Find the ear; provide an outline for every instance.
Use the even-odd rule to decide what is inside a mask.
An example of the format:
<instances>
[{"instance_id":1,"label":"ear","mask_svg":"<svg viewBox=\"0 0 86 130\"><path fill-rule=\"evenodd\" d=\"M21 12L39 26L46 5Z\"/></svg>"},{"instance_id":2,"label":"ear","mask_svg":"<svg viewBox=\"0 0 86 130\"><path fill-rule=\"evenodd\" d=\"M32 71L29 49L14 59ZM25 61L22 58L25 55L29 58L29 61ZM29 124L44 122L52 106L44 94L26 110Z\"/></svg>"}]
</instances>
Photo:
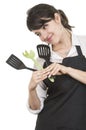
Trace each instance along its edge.
<instances>
[{"instance_id":1,"label":"ear","mask_svg":"<svg viewBox=\"0 0 86 130\"><path fill-rule=\"evenodd\" d=\"M57 13L55 13L54 16L55 20L57 23L61 23L61 18L59 14Z\"/></svg>"}]
</instances>

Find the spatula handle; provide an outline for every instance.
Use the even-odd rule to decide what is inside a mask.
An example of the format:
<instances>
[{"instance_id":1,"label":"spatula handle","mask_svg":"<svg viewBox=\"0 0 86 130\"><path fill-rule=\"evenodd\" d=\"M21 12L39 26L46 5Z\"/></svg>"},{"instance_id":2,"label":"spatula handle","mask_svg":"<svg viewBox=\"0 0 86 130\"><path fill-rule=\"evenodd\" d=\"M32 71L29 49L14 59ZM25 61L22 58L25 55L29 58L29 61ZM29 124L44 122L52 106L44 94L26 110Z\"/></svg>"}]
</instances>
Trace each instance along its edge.
<instances>
[{"instance_id":1,"label":"spatula handle","mask_svg":"<svg viewBox=\"0 0 86 130\"><path fill-rule=\"evenodd\" d=\"M26 69L33 71L37 71L37 70L32 68L26 67Z\"/></svg>"}]
</instances>

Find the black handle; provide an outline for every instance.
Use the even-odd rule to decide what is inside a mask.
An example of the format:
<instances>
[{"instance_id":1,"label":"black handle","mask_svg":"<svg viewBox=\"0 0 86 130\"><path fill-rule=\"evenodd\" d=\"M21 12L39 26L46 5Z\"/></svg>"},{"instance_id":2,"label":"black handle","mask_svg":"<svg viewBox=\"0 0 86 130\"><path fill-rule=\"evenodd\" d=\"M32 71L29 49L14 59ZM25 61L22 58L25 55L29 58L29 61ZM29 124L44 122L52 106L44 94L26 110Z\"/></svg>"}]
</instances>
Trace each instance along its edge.
<instances>
[{"instance_id":1,"label":"black handle","mask_svg":"<svg viewBox=\"0 0 86 130\"><path fill-rule=\"evenodd\" d=\"M37 71L37 69L32 69L34 68L25 67L28 69L32 71Z\"/></svg>"}]
</instances>

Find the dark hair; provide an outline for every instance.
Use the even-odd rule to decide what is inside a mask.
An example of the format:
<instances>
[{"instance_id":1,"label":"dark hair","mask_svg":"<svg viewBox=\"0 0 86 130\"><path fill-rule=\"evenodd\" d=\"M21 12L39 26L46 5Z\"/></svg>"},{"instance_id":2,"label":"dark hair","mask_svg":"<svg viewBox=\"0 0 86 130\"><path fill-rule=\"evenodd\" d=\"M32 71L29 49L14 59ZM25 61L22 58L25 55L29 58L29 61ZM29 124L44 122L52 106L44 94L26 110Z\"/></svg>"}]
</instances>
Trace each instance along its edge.
<instances>
[{"instance_id":1,"label":"dark hair","mask_svg":"<svg viewBox=\"0 0 86 130\"><path fill-rule=\"evenodd\" d=\"M48 22L52 19L54 19L54 14L57 13L59 14L61 18L61 22L63 26L67 29L72 30L72 26L69 25L69 22L67 17L63 11L62 10L58 10L53 7L53 6L46 4L39 4L33 7L27 11L27 19L26 23L27 21L27 26L30 31L34 30L39 29L47 22Z\"/></svg>"}]
</instances>

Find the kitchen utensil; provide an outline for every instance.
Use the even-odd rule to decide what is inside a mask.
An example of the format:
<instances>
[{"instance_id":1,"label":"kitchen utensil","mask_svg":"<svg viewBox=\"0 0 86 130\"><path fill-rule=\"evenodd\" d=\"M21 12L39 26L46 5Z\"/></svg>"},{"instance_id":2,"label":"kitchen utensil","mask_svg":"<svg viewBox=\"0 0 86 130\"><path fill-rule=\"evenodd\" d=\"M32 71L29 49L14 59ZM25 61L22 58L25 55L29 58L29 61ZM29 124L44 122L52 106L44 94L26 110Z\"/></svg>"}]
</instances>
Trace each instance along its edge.
<instances>
[{"instance_id":1,"label":"kitchen utensil","mask_svg":"<svg viewBox=\"0 0 86 130\"><path fill-rule=\"evenodd\" d=\"M22 69L28 69L32 71L36 71L36 69L30 68L25 65L20 59L13 54L12 53L8 59L7 59L6 63L13 67L14 68L19 70Z\"/></svg>"},{"instance_id":2,"label":"kitchen utensil","mask_svg":"<svg viewBox=\"0 0 86 130\"><path fill-rule=\"evenodd\" d=\"M38 55L41 59L42 57L45 61L45 63L46 67L50 65L51 64L50 59L51 54L50 49L50 47L48 45L40 44L38 45L37 46ZM54 82L55 76L50 76L52 77L47 77L53 82Z\"/></svg>"},{"instance_id":3,"label":"kitchen utensil","mask_svg":"<svg viewBox=\"0 0 86 130\"><path fill-rule=\"evenodd\" d=\"M31 59L34 63L34 65L39 69L37 70L42 70L44 68L40 65L42 64L38 64L40 63L35 59L35 54L33 50L28 51L30 52L26 51L22 54L27 58ZM50 77L47 78L52 82L54 82L54 78ZM40 57L42 58L41 54ZM42 51L42 50L41 49L41 51ZM47 59L46 58L46 60L47 60ZM46 63L46 62L45 61L45 63ZM48 65L47 64L47 66L48 66Z\"/></svg>"},{"instance_id":4,"label":"kitchen utensil","mask_svg":"<svg viewBox=\"0 0 86 130\"><path fill-rule=\"evenodd\" d=\"M46 66L50 65L50 55L51 57L50 47L48 45L41 44L37 45L38 57L39 55L39 57L44 59L46 63Z\"/></svg>"},{"instance_id":5,"label":"kitchen utensil","mask_svg":"<svg viewBox=\"0 0 86 130\"><path fill-rule=\"evenodd\" d=\"M35 57L35 52L32 50L28 51L30 52L26 51L24 52L23 55L24 56L27 58L31 59L34 63L34 64L37 68L39 70L43 69L43 68L40 63L39 63Z\"/></svg>"}]
</instances>

